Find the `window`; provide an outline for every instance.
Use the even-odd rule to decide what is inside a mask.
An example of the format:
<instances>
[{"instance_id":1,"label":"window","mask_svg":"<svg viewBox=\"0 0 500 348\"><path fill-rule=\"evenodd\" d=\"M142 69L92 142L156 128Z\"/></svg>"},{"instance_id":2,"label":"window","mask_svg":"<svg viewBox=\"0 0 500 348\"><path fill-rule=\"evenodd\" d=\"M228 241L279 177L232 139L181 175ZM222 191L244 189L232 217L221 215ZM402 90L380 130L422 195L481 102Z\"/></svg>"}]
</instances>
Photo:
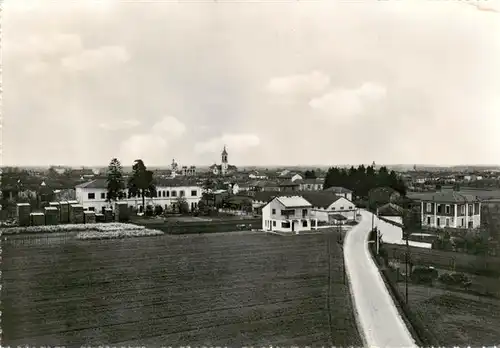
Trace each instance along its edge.
<instances>
[{"instance_id":1,"label":"window","mask_svg":"<svg viewBox=\"0 0 500 348\"><path fill-rule=\"evenodd\" d=\"M89 207L88 210L91 211L95 211L95 207Z\"/></svg>"},{"instance_id":2,"label":"window","mask_svg":"<svg viewBox=\"0 0 500 348\"><path fill-rule=\"evenodd\" d=\"M469 215L472 215L473 213L473 205L469 205Z\"/></svg>"},{"instance_id":3,"label":"window","mask_svg":"<svg viewBox=\"0 0 500 348\"><path fill-rule=\"evenodd\" d=\"M273 226L276 227L276 221L273 220L272 223Z\"/></svg>"},{"instance_id":4,"label":"window","mask_svg":"<svg viewBox=\"0 0 500 348\"><path fill-rule=\"evenodd\" d=\"M290 228L290 222L282 222L281 225L282 228Z\"/></svg>"},{"instance_id":5,"label":"window","mask_svg":"<svg viewBox=\"0 0 500 348\"><path fill-rule=\"evenodd\" d=\"M302 222L302 226L305 227L309 226L308 225L307 220L303 220Z\"/></svg>"},{"instance_id":6,"label":"window","mask_svg":"<svg viewBox=\"0 0 500 348\"><path fill-rule=\"evenodd\" d=\"M333 206L331 210L336 210L335 206L334 208Z\"/></svg>"},{"instance_id":7,"label":"window","mask_svg":"<svg viewBox=\"0 0 500 348\"><path fill-rule=\"evenodd\" d=\"M105 193L101 193L100 197L101 199L105 199L106 195Z\"/></svg>"},{"instance_id":8,"label":"window","mask_svg":"<svg viewBox=\"0 0 500 348\"><path fill-rule=\"evenodd\" d=\"M95 193L88 193L88 199L95 199Z\"/></svg>"},{"instance_id":9,"label":"window","mask_svg":"<svg viewBox=\"0 0 500 348\"><path fill-rule=\"evenodd\" d=\"M441 204L438 204L437 207L437 213L440 214L442 213Z\"/></svg>"},{"instance_id":10,"label":"window","mask_svg":"<svg viewBox=\"0 0 500 348\"><path fill-rule=\"evenodd\" d=\"M344 210L344 207L342 206L341 205L340 210Z\"/></svg>"},{"instance_id":11,"label":"window","mask_svg":"<svg viewBox=\"0 0 500 348\"><path fill-rule=\"evenodd\" d=\"M181 190L180 193L180 197L184 197L185 195L185 191Z\"/></svg>"},{"instance_id":12,"label":"window","mask_svg":"<svg viewBox=\"0 0 500 348\"><path fill-rule=\"evenodd\" d=\"M306 217L308 213L307 209L303 209L302 212L302 216L305 217Z\"/></svg>"},{"instance_id":13,"label":"window","mask_svg":"<svg viewBox=\"0 0 500 348\"><path fill-rule=\"evenodd\" d=\"M464 214L465 214L465 205L461 205L461 213Z\"/></svg>"},{"instance_id":14,"label":"window","mask_svg":"<svg viewBox=\"0 0 500 348\"><path fill-rule=\"evenodd\" d=\"M432 211L432 207L431 203L427 203L426 206L426 211L430 213Z\"/></svg>"},{"instance_id":15,"label":"window","mask_svg":"<svg viewBox=\"0 0 500 348\"><path fill-rule=\"evenodd\" d=\"M272 209L272 215L275 215L276 213L276 209Z\"/></svg>"},{"instance_id":16,"label":"window","mask_svg":"<svg viewBox=\"0 0 500 348\"><path fill-rule=\"evenodd\" d=\"M427 225L429 225L430 227L431 223L431 217L427 217Z\"/></svg>"},{"instance_id":17,"label":"window","mask_svg":"<svg viewBox=\"0 0 500 348\"><path fill-rule=\"evenodd\" d=\"M191 196L194 196L192 197L197 196L197 190L192 190L191 192Z\"/></svg>"},{"instance_id":18,"label":"window","mask_svg":"<svg viewBox=\"0 0 500 348\"><path fill-rule=\"evenodd\" d=\"M446 214L450 214L450 206L448 205L446 205L445 210Z\"/></svg>"},{"instance_id":19,"label":"window","mask_svg":"<svg viewBox=\"0 0 500 348\"><path fill-rule=\"evenodd\" d=\"M176 197L177 196L177 192L176 191L172 191L171 194L172 197Z\"/></svg>"},{"instance_id":20,"label":"window","mask_svg":"<svg viewBox=\"0 0 500 348\"><path fill-rule=\"evenodd\" d=\"M285 210L281 210L281 215L284 216L294 216L295 214L295 210L293 209L289 209Z\"/></svg>"},{"instance_id":21,"label":"window","mask_svg":"<svg viewBox=\"0 0 500 348\"><path fill-rule=\"evenodd\" d=\"M166 197L169 197L170 193L169 191L164 192L166 193ZM164 196L165 196L165 195L164 194Z\"/></svg>"},{"instance_id":22,"label":"window","mask_svg":"<svg viewBox=\"0 0 500 348\"><path fill-rule=\"evenodd\" d=\"M353 210L353 207L351 206L350 205L349 210Z\"/></svg>"},{"instance_id":23,"label":"window","mask_svg":"<svg viewBox=\"0 0 500 348\"><path fill-rule=\"evenodd\" d=\"M437 218L437 224L436 222L437 227L440 227L440 218Z\"/></svg>"}]
</instances>

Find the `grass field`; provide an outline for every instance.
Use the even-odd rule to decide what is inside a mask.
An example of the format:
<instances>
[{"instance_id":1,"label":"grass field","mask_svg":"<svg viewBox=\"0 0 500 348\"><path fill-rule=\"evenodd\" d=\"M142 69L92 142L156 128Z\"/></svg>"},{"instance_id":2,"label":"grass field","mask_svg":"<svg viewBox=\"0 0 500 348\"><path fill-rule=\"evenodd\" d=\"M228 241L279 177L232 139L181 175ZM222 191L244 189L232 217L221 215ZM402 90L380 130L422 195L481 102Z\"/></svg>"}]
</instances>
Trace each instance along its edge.
<instances>
[{"instance_id":1,"label":"grass field","mask_svg":"<svg viewBox=\"0 0 500 348\"><path fill-rule=\"evenodd\" d=\"M476 296L464 293L451 291L418 285L409 285L409 302L411 310L417 314L430 332L442 346L491 346L500 344L500 300ZM400 291L404 294L404 284L400 283Z\"/></svg>"},{"instance_id":2,"label":"grass field","mask_svg":"<svg viewBox=\"0 0 500 348\"><path fill-rule=\"evenodd\" d=\"M286 237L247 232L222 234L170 236L98 241L79 241L71 237L12 236L2 242L3 271L2 310L3 345L66 345L120 345L158 347L162 345L219 346L307 345L312 346L361 346L361 342L355 324L348 288L342 284L341 251L333 234Z\"/></svg>"}]
</instances>

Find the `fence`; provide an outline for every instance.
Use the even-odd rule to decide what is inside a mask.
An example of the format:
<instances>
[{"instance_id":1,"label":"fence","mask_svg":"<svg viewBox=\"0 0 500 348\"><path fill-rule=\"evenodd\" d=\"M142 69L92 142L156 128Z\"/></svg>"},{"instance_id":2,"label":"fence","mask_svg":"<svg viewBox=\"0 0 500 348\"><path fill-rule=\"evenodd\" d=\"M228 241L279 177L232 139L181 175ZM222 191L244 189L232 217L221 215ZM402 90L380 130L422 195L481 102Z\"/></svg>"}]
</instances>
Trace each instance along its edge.
<instances>
[{"instance_id":1,"label":"fence","mask_svg":"<svg viewBox=\"0 0 500 348\"><path fill-rule=\"evenodd\" d=\"M251 214L245 211L232 209L228 209L220 208L218 211L225 214L239 216L246 216L251 215Z\"/></svg>"},{"instance_id":2,"label":"fence","mask_svg":"<svg viewBox=\"0 0 500 348\"><path fill-rule=\"evenodd\" d=\"M375 255L375 248L373 242L369 247L372 258L377 265L387 289L400 313L402 318L406 324L410 333L415 340L418 346L432 347L433 346L438 347L439 343L437 339L426 327L422 319L417 314L413 312L398 288L397 278L390 268L387 268L382 258Z\"/></svg>"},{"instance_id":3,"label":"fence","mask_svg":"<svg viewBox=\"0 0 500 348\"><path fill-rule=\"evenodd\" d=\"M432 249L426 249L414 247L409 247L410 256L413 263L422 265L433 266L440 268L465 272L478 275L500 275L500 257L487 256L485 255L479 256L462 253ZM402 245L388 244L384 246L387 249L389 257L393 259L403 260L406 252L406 246Z\"/></svg>"}]
</instances>

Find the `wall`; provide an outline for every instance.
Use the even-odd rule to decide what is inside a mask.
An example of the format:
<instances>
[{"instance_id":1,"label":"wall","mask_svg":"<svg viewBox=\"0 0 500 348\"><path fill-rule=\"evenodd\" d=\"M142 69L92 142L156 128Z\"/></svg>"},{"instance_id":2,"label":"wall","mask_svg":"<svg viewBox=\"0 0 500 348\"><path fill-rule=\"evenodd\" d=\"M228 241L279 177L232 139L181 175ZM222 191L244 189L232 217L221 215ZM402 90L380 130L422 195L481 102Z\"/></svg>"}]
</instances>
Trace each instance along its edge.
<instances>
[{"instance_id":1,"label":"wall","mask_svg":"<svg viewBox=\"0 0 500 348\"><path fill-rule=\"evenodd\" d=\"M180 191L184 191L186 202L188 203L189 209L191 209L192 204L198 204L201 199L202 190L200 187L192 186L187 187L157 187L157 191L162 195L161 197L145 198L146 205L159 205L164 208L171 205L177 201ZM103 188L76 188L75 192L76 194L76 200L86 208L93 207L96 212L102 210L102 208L110 207L110 205L105 198L100 198L103 192L105 197L107 190ZM122 200L123 202L127 202L128 205L137 208L142 205L142 197L134 197ZM95 199L88 199L88 193L95 193ZM169 197L163 197L163 192L169 192ZM196 196L191 196L191 190L196 191ZM171 191L176 191L176 196L172 196Z\"/></svg>"},{"instance_id":2,"label":"wall","mask_svg":"<svg viewBox=\"0 0 500 348\"><path fill-rule=\"evenodd\" d=\"M402 217L398 216L384 216L385 219L401 224L402 224L403 220Z\"/></svg>"}]
</instances>

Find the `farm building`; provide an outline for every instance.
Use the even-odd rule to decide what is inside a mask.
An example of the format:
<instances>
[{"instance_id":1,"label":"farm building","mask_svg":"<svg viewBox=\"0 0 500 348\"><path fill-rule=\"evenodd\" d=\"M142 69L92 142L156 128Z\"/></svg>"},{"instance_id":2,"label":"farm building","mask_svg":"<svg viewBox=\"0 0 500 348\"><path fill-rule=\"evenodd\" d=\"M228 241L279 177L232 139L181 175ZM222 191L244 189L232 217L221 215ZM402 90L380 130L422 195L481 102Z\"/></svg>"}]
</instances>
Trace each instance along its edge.
<instances>
[{"instance_id":1,"label":"farm building","mask_svg":"<svg viewBox=\"0 0 500 348\"><path fill-rule=\"evenodd\" d=\"M174 179L157 179L156 188L156 193L155 197L146 197L146 205L159 205L168 210L173 205L177 204L180 199L185 200L188 205L190 210L196 209L202 196L202 188L194 182L188 180ZM106 201L107 187L106 179L96 179L76 186L75 191L77 200L85 209L102 212L111 205ZM122 201L127 202L129 207L140 209L142 206L142 201L141 197L130 197L128 190L125 190L126 198Z\"/></svg>"},{"instance_id":2,"label":"farm building","mask_svg":"<svg viewBox=\"0 0 500 348\"><path fill-rule=\"evenodd\" d=\"M262 208L262 229L265 231L273 231L297 233L301 231L308 231L317 226L317 221L312 214L312 204L302 197L298 196L280 196L275 197Z\"/></svg>"},{"instance_id":3,"label":"farm building","mask_svg":"<svg viewBox=\"0 0 500 348\"><path fill-rule=\"evenodd\" d=\"M324 192L302 192L301 196L311 203L312 207L312 213L317 220L331 223L345 220L334 216L341 215L347 220L355 220L357 209L354 203L344 197Z\"/></svg>"},{"instance_id":4,"label":"farm building","mask_svg":"<svg viewBox=\"0 0 500 348\"><path fill-rule=\"evenodd\" d=\"M335 195L343 197L349 200L350 201L352 201L352 191L348 189L341 187L329 187L325 189L324 188L323 192L327 192L335 194Z\"/></svg>"},{"instance_id":5,"label":"farm building","mask_svg":"<svg viewBox=\"0 0 500 348\"><path fill-rule=\"evenodd\" d=\"M387 219L398 223L401 224L403 223L403 217L404 209L401 207L395 204L391 203L388 203L378 208L378 215Z\"/></svg>"}]
</instances>

